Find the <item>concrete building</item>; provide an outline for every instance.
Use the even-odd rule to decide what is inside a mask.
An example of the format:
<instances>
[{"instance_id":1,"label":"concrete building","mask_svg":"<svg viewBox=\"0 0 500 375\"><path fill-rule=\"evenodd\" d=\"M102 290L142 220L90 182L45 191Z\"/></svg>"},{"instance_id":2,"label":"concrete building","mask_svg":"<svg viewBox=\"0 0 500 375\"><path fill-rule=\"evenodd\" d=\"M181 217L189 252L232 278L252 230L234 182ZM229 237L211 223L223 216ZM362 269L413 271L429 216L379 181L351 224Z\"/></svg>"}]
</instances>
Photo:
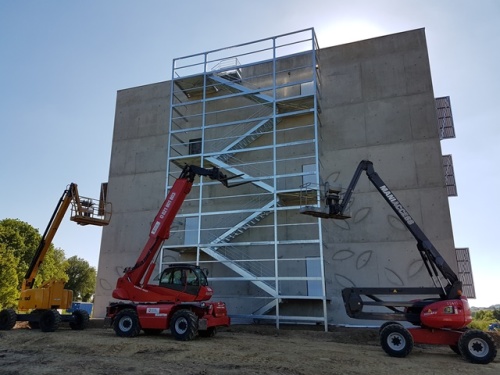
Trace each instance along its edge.
<instances>
[{"instance_id":1,"label":"concrete building","mask_svg":"<svg viewBox=\"0 0 500 375\"><path fill-rule=\"evenodd\" d=\"M440 140L454 136L449 98L434 98L424 29L419 29L358 42L320 49L313 28L173 60L171 80L118 91L107 197L113 204L113 220L103 231L93 316L103 317L115 283L125 267L133 266L146 241L152 221L183 165L214 166L251 183L230 189L209 180L198 179L177 217L157 262L158 271L173 262L194 262L209 270L209 278L216 294L213 299L225 301L234 322L313 323L326 325L364 323L347 318L341 295L342 288L354 286L432 286L416 246L415 240L366 177L361 177L349 206L349 220L333 220L300 214L305 205L322 208L325 190L346 188L360 160L372 160L377 171L464 282L466 293L473 298L474 291L467 249L455 249L448 200L455 192L451 155L442 155Z\"/></svg>"}]
</instances>

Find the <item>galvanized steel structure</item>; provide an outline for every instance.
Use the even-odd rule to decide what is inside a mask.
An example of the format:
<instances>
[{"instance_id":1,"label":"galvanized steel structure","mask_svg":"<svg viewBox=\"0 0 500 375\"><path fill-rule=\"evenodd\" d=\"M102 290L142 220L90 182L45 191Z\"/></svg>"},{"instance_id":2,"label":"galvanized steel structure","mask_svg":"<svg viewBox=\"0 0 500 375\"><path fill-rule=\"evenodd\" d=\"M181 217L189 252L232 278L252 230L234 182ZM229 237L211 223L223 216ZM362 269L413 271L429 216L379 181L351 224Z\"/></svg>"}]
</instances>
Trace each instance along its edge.
<instances>
[{"instance_id":1,"label":"galvanized steel structure","mask_svg":"<svg viewBox=\"0 0 500 375\"><path fill-rule=\"evenodd\" d=\"M192 261L211 269L210 278L219 297L227 303L234 319L246 321L260 320L289 321L319 322L327 326L325 282L323 266L323 250L319 219L299 216L299 198L301 186L310 182L319 185L318 137L320 84L319 77L318 46L313 28L253 42L173 60L171 93L167 174L169 188L185 164L219 168L230 174L252 182L239 188L224 190L205 179L195 185L178 218L178 223L164 249L163 264L169 264L181 252L181 262ZM288 315L284 306L291 300L314 300L323 306L313 314Z\"/></svg>"}]
</instances>

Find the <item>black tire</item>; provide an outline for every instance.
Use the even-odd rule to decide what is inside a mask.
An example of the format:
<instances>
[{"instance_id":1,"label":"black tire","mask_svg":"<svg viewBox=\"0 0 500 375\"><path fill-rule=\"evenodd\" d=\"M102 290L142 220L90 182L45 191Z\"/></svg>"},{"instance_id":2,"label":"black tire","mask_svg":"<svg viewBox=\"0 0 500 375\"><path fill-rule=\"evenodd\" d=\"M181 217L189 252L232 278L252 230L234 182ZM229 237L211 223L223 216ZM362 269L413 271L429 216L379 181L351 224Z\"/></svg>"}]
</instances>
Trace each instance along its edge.
<instances>
[{"instance_id":1,"label":"black tire","mask_svg":"<svg viewBox=\"0 0 500 375\"><path fill-rule=\"evenodd\" d=\"M82 330L86 329L89 325L90 319L88 312L84 310L78 309L80 310L75 310L72 314L74 320L69 323L70 328L73 330Z\"/></svg>"},{"instance_id":2,"label":"black tire","mask_svg":"<svg viewBox=\"0 0 500 375\"><path fill-rule=\"evenodd\" d=\"M170 326L171 333L176 340L183 341L189 341L195 338L198 333L198 318L192 311L188 310L180 310L175 312L171 319Z\"/></svg>"},{"instance_id":3,"label":"black tire","mask_svg":"<svg viewBox=\"0 0 500 375\"><path fill-rule=\"evenodd\" d=\"M395 324L402 325L398 322L394 321L388 321L384 323L379 327L379 336L380 334L384 328L388 326L388 325Z\"/></svg>"},{"instance_id":4,"label":"black tire","mask_svg":"<svg viewBox=\"0 0 500 375\"><path fill-rule=\"evenodd\" d=\"M407 356L412 351L414 344L413 338L409 331L399 324L389 324L381 331L380 335L380 339L381 345L383 349L389 356L402 358Z\"/></svg>"},{"instance_id":5,"label":"black tire","mask_svg":"<svg viewBox=\"0 0 500 375\"><path fill-rule=\"evenodd\" d=\"M145 335L152 336L156 336L160 335L163 331L163 329L143 329Z\"/></svg>"},{"instance_id":6,"label":"black tire","mask_svg":"<svg viewBox=\"0 0 500 375\"><path fill-rule=\"evenodd\" d=\"M469 330L462 334L458 342L458 346L463 357L469 362L479 364L487 364L495 359L497 352L496 344L492 337L487 333L480 330Z\"/></svg>"},{"instance_id":7,"label":"black tire","mask_svg":"<svg viewBox=\"0 0 500 375\"><path fill-rule=\"evenodd\" d=\"M124 309L117 313L113 321L113 328L116 334L121 337L134 337L140 334L141 329L137 313L134 309L128 308Z\"/></svg>"},{"instance_id":8,"label":"black tire","mask_svg":"<svg viewBox=\"0 0 500 375\"><path fill-rule=\"evenodd\" d=\"M0 312L0 330L10 330L15 326L17 318L17 315L14 309L5 309L1 311Z\"/></svg>"},{"instance_id":9,"label":"black tire","mask_svg":"<svg viewBox=\"0 0 500 375\"><path fill-rule=\"evenodd\" d=\"M61 317L58 311L53 309L49 309L51 310L46 310L41 313L39 322L39 326L42 332L53 332L57 330L61 321Z\"/></svg>"},{"instance_id":10,"label":"black tire","mask_svg":"<svg viewBox=\"0 0 500 375\"><path fill-rule=\"evenodd\" d=\"M213 337L216 335L217 331L216 327L211 327L206 330L199 330L198 333L200 337L208 338Z\"/></svg>"},{"instance_id":11,"label":"black tire","mask_svg":"<svg viewBox=\"0 0 500 375\"><path fill-rule=\"evenodd\" d=\"M30 329L40 329L40 317L44 310L39 310L35 309L30 313L31 317L32 320L28 322Z\"/></svg>"}]
</instances>

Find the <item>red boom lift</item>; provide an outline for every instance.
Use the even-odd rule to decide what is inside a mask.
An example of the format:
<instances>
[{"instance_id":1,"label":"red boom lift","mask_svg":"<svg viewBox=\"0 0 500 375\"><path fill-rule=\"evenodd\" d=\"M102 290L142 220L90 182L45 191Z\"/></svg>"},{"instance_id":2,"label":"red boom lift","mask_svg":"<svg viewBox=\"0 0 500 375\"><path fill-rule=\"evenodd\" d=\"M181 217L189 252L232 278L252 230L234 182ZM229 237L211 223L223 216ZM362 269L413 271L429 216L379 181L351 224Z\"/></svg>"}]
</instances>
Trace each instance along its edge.
<instances>
[{"instance_id":1,"label":"red boom lift","mask_svg":"<svg viewBox=\"0 0 500 375\"><path fill-rule=\"evenodd\" d=\"M229 185L229 180L240 176L228 177L217 168L207 169L187 164L169 192L151 226L149 238L136 263L133 267L125 269L123 276L119 278L112 294L113 298L128 302L112 302L107 308L105 324L112 327L118 336L127 337L137 336L141 330L148 334L158 334L168 328L177 340L187 341L192 339L198 334L206 338L215 335L217 326L229 326L230 322L224 302L206 302L213 296L213 290L208 284L206 275L200 267L188 264L177 264L167 267L160 275L158 285L148 283L155 268L155 260L163 241L169 238L171 225L184 200L190 191L196 176L203 176L219 181L228 188L241 185L250 182L246 181Z\"/></svg>"},{"instance_id":2,"label":"red boom lift","mask_svg":"<svg viewBox=\"0 0 500 375\"><path fill-rule=\"evenodd\" d=\"M373 163L363 159L359 164L341 201L338 191L327 191L325 196L328 212L318 211L311 207L303 208L302 213L324 218L343 219L350 218L345 213L353 191L363 171L417 241L417 246L426 268L435 286L434 288L395 288L391 287L347 288L343 289L342 294L348 316L357 319L387 320L379 329L381 346L388 355L395 357L405 357L411 352L414 343L427 344L448 345L453 351L472 363L487 364L495 359L497 351L495 341L486 332L466 328L472 321L471 312L467 298L462 295L462 284L457 276L420 228L408 212L374 170ZM435 295L435 298L405 301L397 301L391 300L399 295ZM399 321L407 321L415 327L405 328ZM385 301L379 296L392 296L390 301ZM373 310L365 311L365 306Z\"/></svg>"}]
</instances>

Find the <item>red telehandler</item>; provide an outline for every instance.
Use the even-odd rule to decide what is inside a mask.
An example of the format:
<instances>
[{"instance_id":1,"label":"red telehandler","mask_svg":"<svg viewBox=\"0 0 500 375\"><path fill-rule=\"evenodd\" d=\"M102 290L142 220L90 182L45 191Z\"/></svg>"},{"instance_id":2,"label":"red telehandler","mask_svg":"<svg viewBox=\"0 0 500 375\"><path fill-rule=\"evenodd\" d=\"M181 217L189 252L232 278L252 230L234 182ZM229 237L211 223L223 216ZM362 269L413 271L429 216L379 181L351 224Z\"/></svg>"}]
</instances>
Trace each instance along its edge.
<instances>
[{"instance_id":1,"label":"red telehandler","mask_svg":"<svg viewBox=\"0 0 500 375\"><path fill-rule=\"evenodd\" d=\"M249 181L240 182L229 185L229 180L240 176L227 177L216 167L209 169L191 165L186 165L168 193L151 226L149 237L135 265L124 270L124 275L118 279L112 296L121 302L112 302L107 308L105 326L112 326L117 336L128 337L137 336L141 330L148 334L158 334L169 328L175 339L183 341L192 340L198 334L203 337L210 337L215 335L217 327L230 325L230 319L224 302L206 302L213 296L213 289L208 285L206 273L198 266L187 264L176 264L168 267L159 275L159 284L150 284L150 279L155 267L155 260L163 241L169 238L171 225L184 200L190 191L196 176L204 176L220 182L228 188L248 183Z\"/></svg>"},{"instance_id":2,"label":"red telehandler","mask_svg":"<svg viewBox=\"0 0 500 375\"><path fill-rule=\"evenodd\" d=\"M348 316L357 319L387 320L379 329L381 346L388 355L395 357L405 357L411 352L414 343L425 344L448 345L453 351L472 363L487 364L495 359L497 352L496 344L490 335L483 331L466 328L472 321L471 312L467 298L462 293L462 283L454 272L420 228L408 212L374 170L373 163L364 159L359 164L349 185L342 198L337 191L327 191L325 197L328 212L319 211L312 207L304 207L301 213L324 218L341 219L350 218L345 213L353 191L363 171L417 241L417 248L435 287L426 288L420 287L395 288L391 287L356 287L343 289L342 295ZM431 295L436 297L423 299L412 299L408 301L394 301L402 295L424 296ZM410 322L410 328L406 328L400 322ZM384 301L380 296L391 296L390 300Z\"/></svg>"}]
</instances>

